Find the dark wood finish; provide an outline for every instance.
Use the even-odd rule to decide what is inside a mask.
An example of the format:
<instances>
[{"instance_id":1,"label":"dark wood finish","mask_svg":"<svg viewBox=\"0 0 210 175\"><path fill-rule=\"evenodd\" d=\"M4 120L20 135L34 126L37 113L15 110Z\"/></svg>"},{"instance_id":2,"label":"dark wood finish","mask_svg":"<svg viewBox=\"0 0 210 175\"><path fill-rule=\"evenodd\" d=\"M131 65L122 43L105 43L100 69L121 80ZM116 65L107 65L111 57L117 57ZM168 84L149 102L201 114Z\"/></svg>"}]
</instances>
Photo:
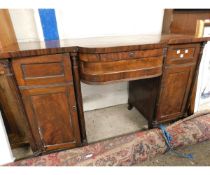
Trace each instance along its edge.
<instances>
[{"instance_id":1,"label":"dark wood finish","mask_svg":"<svg viewBox=\"0 0 210 175\"><path fill-rule=\"evenodd\" d=\"M159 77L155 78L153 78L141 80L130 81L129 84L129 96L128 100L129 110L134 106L138 109L148 121L148 124L149 128L152 128L152 122L156 119L154 118L155 114L156 103L159 91L160 82L161 78Z\"/></svg>"},{"instance_id":2,"label":"dark wood finish","mask_svg":"<svg viewBox=\"0 0 210 175\"><path fill-rule=\"evenodd\" d=\"M85 145L87 144L87 139L85 125L85 121L84 117L83 106L82 95L80 82L79 69L79 60L78 55L73 53L72 55L71 53L72 63L72 67L74 82L75 86L75 90L77 105L78 114L79 119L80 129L82 144Z\"/></svg>"},{"instance_id":3,"label":"dark wood finish","mask_svg":"<svg viewBox=\"0 0 210 175\"><path fill-rule=\"evenodd\" d=\"M43 151L66 148L72 148L80 145L80 135L77 114L75 107L76 106L73 86L68 84L65 86L63 85L55 87L40 88L36 89L22 90L21 92L23 97L23 101L25 105L26 111L28 115L30 124L35 138L39 148Z\"/></svg>"},{"instance_id":4,"label":"dark wood finish","mask_svg":"<svg viewBox=\"0 0 210 175\"><path fill-rule=\"evenodd\" d=\"M195 72L198 68L201 59L200 54L201 54L200 49L201 45L199 44L169 45L167 51L163 55L164 59L163 74L158 84L151 85L158 81L150 80L150 84L148 80L144 80L144 83L139 80L135 82L129 82L129 101L128 99L129 106L135 106L148 120L149 124L149 128L156 126L160 123L173 120L182 117L187 116L189 100L194 82L194 79L196 75ZM138 96L138 92L144 92L144 95L141 95L141 97ZM185 52L186 48L188 50L186 54ZM180 57L181 53L183 55ZM148 110L149 112L145 112Z\"/></svg>"},{"instance_id":5,"label":"dark wood finish","mask_svg":"<svg viewBox=\"0 0 210 175\"><path fill-rule=\"evenodd\" d=\"M186 44L184 45L180 45L170 46L168 50L168 55L166 60L166 64L168 65L173 64L180 64L196 62L198 58L198 56L200 49L200 44Z\"/></svg>"},{"instance_id":6,"label":"dark wood finish","mask_svg":"<svg viewBox=\"0 0 210 175\"><path fill-rule=\"evenodd\" d=\"M104 53L98 54L80 54L80 72L82 81L89 84L98 84L111 83L109 82L120 80L120 81L124 80L128 81L129 80L148 78L160 76L162 73L162 49L155 49L153 50L141 50L125 52Z\"/></svg>"},{"instance_id":7,"label":"dark wood finish","mask_svg":"<svg viewBox=\"0 0 210 175\"><path fill-rule=\"evenodd\" d=\"M44 56L36 57L28 59L22 58L17 61L13 61L13 68L17 78L18 85L22 88L26 86L45 85L59 83L63 83L67 82L72 81L72 77L71 68L70 70L71 65L69 59L67 59L65 55L61 55L57 54L57 55Z\"/></svg>"},{"instance_id":8,"label":"dark wood finish","mask_svg":"<svg viewBox=\"0 0 210 175\"><path fill-rule=\"evenodd\" d=\"M70 58L68 54L58 54L56 55L42 56L36 57L22 58L14 60L12 62L13 69L16 76L19 88L21 92L23 101L26 111L27 115L34 139L37 147L37 151L45 152L45 151L61 149L68 148L72 148L80 145L81 142L80 137L80 132L78 120L75 95L72 77L71 65Z\"/></svg>"},{"instance_id":9,"label":"dark wood finish","mask_svg":"<svg viewBox=\"0 0 210 175\"><path fill-rule=\"evenodd\" d=\"M181 34L194 35L196 34L197 20L202 20L209 19L210 17L210 9L165 9L164 14L163 24L162 31L163 34ZM191 100L189 108L189 114L193 114L194 112L195 99L197 86L197 83L194 83L194 86L192 91ZM197 82L197 80L194 81Z\"/></svg>"},{"instance_id":10,"label":"dark wood finish","mask_svg":"<svg viewBox=\"0 0 210 175\"><path fill-rule=\"evenodd\" d=\"M123 52L105 53L99 54L81 54L79 55L79 59L84 62L99 62L116 61L137 59L147 57L161 56L162 54L162 49L155 49L153 50L141 50L137 51Z\"/></svg>"},{"instance_id":11,"label":"dark wood finish","mask_svg":"<svg viewBox=\"0 0 210 175\"><path fill-rule=\"evenodd\" d=\"M156 115L157 117L157 121L164 121L183 116L184 113L186 113L185 108L188 96L189 96L189 92L194 72L195 64L194 66L190 64L189 65L181 66L175 66L167 68L165 68L160 92L160 96L159 100L157 104L158 106Z\"/></svg>"},{"instance_id":12,"label":"dark wood finish","mask_svg":"<svg viewBox=\"0 0 210 175\"><path fill-rule=\"evenodd\" d=\"M162 27L162 34L170 34L171 33L171 29L170 29L173 18L173 14L174 10L172 9L165 9L164 11L164 15Z\"/></svg>"},{"instance_id":13,"label":"dark wood finish","mask_svg":"<svg viewBox=\"0 0 210 175\"><path fill-rule=\"evenodd\" d=\"M12 148L18 147L28 143L27 134L27 127L24 121L24 112L22 109L20 98L16 83L14 79L14 77L10 69L8 60L3 60L5 61L0 61L0 102L2 113L2 115L6 128L9 138L10 143Z\"/></svg>"},{"instance_id":14,"label":"dark wood finish","mask_svg":"<svg viewBox=\"0 0 210 175\"><path fill-rule=\"evenodd\" d=\"M0 60L4 61L8 59L12 64L12 68L8 68L15 76L15 86L18 93L21 97L19 102L25 106L20 108L25 112L29 127L28 131L31 135L30 139L30 143L35 154L62 149L76 147L87 143L81 91L80 80L90 84L100 84L121 81L129 81L129 109L133 106L137 108L148 120L149 128L156 126L161 122L170 121L186 115L194 77L198 67L200 59L199 53L201 56L200 45L210 39L191 36L177 35L168 35L146 36L138 35L136 36L108 37L103 37L73 40L54 41L31 43L18 43L21 49L15 49L11 46L4 48L0 54ZM8 111L13 107L8 105ZM8 104L4 101L2 106Z\"/></svg>"},{"instance_id":15,"label":"dark wood finish","mask_svg":"<svg viewBox=\"0 0 210 175\"><path fill-rule=\"evenodd\" d=\"M196 28L196 24L197 20L202 19L200 20L209 19L210 17L210 9L166 9L164 12L164 17L163 22L162 33L165 34L178 34L195 35Z\"/></svg>"},{"instance_id":16,"label":"dark wood finish","mask_svg":"<svg viewBox=\"0 0 210 175\"><path fill-rule=\"evenodd\" d=\"M13 92L10 92L12 88L16 87L16 86L12 84L12 79L15 77L10 76L2 76L1 78L1 82L2 90L6 91L6 94L12 94L7 97L3 92L4 97L2 97L5 99L3 104L2 110L3 116L3 120L6 125L6 130L8 134L10 143L12 148L20 146L23 144L29 143L25 135L24 131L24 127L22 127L21 117L19 117L23 115L19 111L21 108L18 109L18 104L15 103L15 106L14 104L14 100L15 102L17 97L15 97ZM0 34L0 52L2 52L2 50L8 46L11 46L11 49L19 49L15 33L13 27L9 12L7 9L1 9L0 12L0 29L1 27ZM9 111L12 104L13 105L14 105L14 110L13 111ZM4 105L7 104L8 102L8 105Z\"/></svg>"},{"instance_id":17,"label":"dark wood finish","mask_svg":"<svg viewBox=\"0 0 210 175\"><path fill-rule=\"evenodd\" d=\"M125 80L142 79L160 76L162 73L162 56L158 56L160 57L151 57L135 59L131 59L125 60L115 61L115 59L112 60L114 61L100 62L101 61L95 62L80 62L80 72L82 81L83 81L89 84L102 84L114 81L121 80L119 81Z\"/></svg>"},{"instance_id":18,"label":"dark wood finish","mask_svg":"<svg viewBox=\"0 0 210 175\"><path fill-rule=\"evenodd\" d=\"M0 53L0 59L12 58L13 59L26 57L33 56L48 55L62 53L79 53L79 54L83 53L87 54L88 53L105 53L124 52L145 50L152 49L161 49L169 44L182 44L197 43L210 40L209 38L205 38L192 36L188 35L154 35L150 36L140 35L134 35L132 36L126 36L104 37L97 37L82 39L54 41L18 43L19 48L14 48L14 44L10 45L3 49Z\"/></svg>"}]
</instances>

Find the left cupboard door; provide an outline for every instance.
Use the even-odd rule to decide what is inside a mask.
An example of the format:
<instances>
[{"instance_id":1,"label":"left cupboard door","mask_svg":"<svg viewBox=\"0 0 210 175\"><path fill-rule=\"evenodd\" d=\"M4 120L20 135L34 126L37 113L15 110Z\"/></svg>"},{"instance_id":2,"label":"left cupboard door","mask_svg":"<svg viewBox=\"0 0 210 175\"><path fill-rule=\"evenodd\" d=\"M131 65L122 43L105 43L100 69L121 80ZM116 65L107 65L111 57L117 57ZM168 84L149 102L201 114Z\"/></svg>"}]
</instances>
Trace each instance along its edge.
<instances>
[{"instance_id":1,"label":"left cupboard door","mask_svg":"<svg viewBox=\"0 0 210 175\"><path fill-rule=\"evenodd\" d=\"M80 133L74 88L70 58L68 54L58 54L54 55L50 55L24 58L13 60L12 65L22 97L28 120L35 142L38 151L42 152L67 148L71 148L79 146L81 144Z\"/></svg>"}]
</instances>

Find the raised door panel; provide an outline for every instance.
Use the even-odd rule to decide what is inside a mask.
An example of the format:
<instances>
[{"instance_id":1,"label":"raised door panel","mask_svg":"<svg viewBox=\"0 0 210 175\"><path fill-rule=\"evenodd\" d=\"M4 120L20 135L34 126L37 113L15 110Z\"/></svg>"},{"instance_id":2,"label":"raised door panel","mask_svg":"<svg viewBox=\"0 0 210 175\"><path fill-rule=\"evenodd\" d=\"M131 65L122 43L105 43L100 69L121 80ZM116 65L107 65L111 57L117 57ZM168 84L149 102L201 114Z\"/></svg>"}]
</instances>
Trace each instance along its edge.
<instances>
[{"instance_id":1,"label":"raised door panel","mask_svg":"<svg viewBox=\"0 0 210 175\"><path fill-rule=\"evenodd\" d=\"M39 147L43 147L47 150L57 149L68 148L74 147L80 144L80 134L76 109L75 99L74 94L74 90L72 85L67 85L65 86L55 87L24 90L22 92L26 109L32 128L36 142L39 143Z\"/></svg>"},{"instance_id":2,"label":"raised door panel","mask_svg":"<svg viewBox=\"0 0 210 175\"><path fill-rule=\"evenodd\" d=\"M19 86L43 85L59 83L64 83L72 80L71 64L70 59L68 54L56 54L54 55L49 55L32 57L26 58L14 59L13 62L13 68L16 75L17 81Z\"/></svg>"},{"instance_id":3,"label":"raised door panel","mask_svg":"<svg viewBox=\"0 0 210 175\"><path fill-rule=\"evenodd\" d=\"M162 85L158 104L157 113L157 120L160 121L164 121L176 118L183 115L185 110L187 99L188 97L191 84L194 70L195 66L193 65L189 65L185 66L176 66L164 69L164 76L162 81Z\"/></svg>"}]
</instances>

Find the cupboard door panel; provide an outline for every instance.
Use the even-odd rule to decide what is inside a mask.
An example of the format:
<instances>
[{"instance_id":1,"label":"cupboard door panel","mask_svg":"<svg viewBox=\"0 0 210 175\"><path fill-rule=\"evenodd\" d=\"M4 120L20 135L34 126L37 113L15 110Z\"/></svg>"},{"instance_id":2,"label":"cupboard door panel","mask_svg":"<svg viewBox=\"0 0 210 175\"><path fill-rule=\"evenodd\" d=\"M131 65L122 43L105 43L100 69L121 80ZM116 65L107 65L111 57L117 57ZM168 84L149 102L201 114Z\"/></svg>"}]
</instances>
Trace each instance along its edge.
<instances>
[{"instance_id":1,"label":"cupboard door panel","mask_svg":"<svg viewBox=\"0 0 210 175\"><path fill-rule=\"evenodd\" d=\"M32 57L15 59L13 61L13 69L16 75L17 81L19 86L43 85L60 83L64 83L68 81L72 81L72 77L71 64L70 59L68 54L57 54L53 55L48 55Z\"/></svg>"},{"instance_id":2,"label":"cupboard door panel","mask_svg":"<svg viewBox=\"0 0 210 175\"><path fill-rule=\"evenodd\" d=\"M74 90L72 85L68 85L66 86L45 88L25 90L22 91L24 102L29 119L30 117L30 122L33 127L33 133L35 133L37 141L47 150L55 149L60 148L58 149L69 147L74 147L80 143L80 135L78 122L77 113L75 109L75 103Z\"/></svg>"},{"instance_id":3,"label":"cupboard door panel","mask_svg":"<svg viewBox=\"0 0 210 175\"><path fill-rule=\"evenodd\" d=\"M174 117L180 116L184 114L186 104L192 80L194 69L195 67L191 65L187 65L189 66L176 66L168 68L165 69L160 95L159 102L158 101L157 117L158 121L161 121L176 118Z\"/></svg>"}]
</instances>

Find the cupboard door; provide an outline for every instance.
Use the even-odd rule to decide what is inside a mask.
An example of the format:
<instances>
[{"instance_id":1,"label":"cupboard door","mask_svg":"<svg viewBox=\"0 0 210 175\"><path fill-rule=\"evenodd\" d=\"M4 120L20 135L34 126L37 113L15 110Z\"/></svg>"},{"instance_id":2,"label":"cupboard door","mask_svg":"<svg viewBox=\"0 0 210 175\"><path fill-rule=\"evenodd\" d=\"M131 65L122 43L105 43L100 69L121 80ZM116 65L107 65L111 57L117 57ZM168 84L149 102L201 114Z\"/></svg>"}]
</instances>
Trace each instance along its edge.
<instances>
[{"instance_id":1,"label":"cupboard door","mask_svg":"<svg viewBox=\"0 0 210 175\"><path fill-rule=\"evenodd\" d=\"M74 90L72 85L68 85L64 86L52 87L27 90L23 90L22 93L26 110L36 142L39 148L41 147L45 150L50 150L75 147L80 144L80 136L76 106L74 94Z\"/></svg>"},{"instance_id":2,"label":"cupboard door","mask_svg":"<svg viewBox=\"0 0 210 175\"><path fill-rule=\"evenodd\" d=\"M74 87L71 66L70 58L68 54L57 54L55 55L51 55L32 57L24 58L13 60L12 65L22 97L28 119L37 148L37 150L42 151L54 150L68 148L73 148L81 144L80 136L80 132L78 120Z\"/></svg>"},{"instance_id":3,"label":"cupboard door","mask_svg":"<svg viewBox=\"0 0 210 175\"><path fill-rule=\"evenodd\" d=\"M180 117L184 114L186 106L186 103L188 98L194 72L195 66L193 65L186 65L184 66L177 66L169 67L165 68L164 72L164 76L162 82L162 83L159 100L157 108L157 121L164 121L172 119L175 119L176 117Z\"/></svg>"}]
</instances>

